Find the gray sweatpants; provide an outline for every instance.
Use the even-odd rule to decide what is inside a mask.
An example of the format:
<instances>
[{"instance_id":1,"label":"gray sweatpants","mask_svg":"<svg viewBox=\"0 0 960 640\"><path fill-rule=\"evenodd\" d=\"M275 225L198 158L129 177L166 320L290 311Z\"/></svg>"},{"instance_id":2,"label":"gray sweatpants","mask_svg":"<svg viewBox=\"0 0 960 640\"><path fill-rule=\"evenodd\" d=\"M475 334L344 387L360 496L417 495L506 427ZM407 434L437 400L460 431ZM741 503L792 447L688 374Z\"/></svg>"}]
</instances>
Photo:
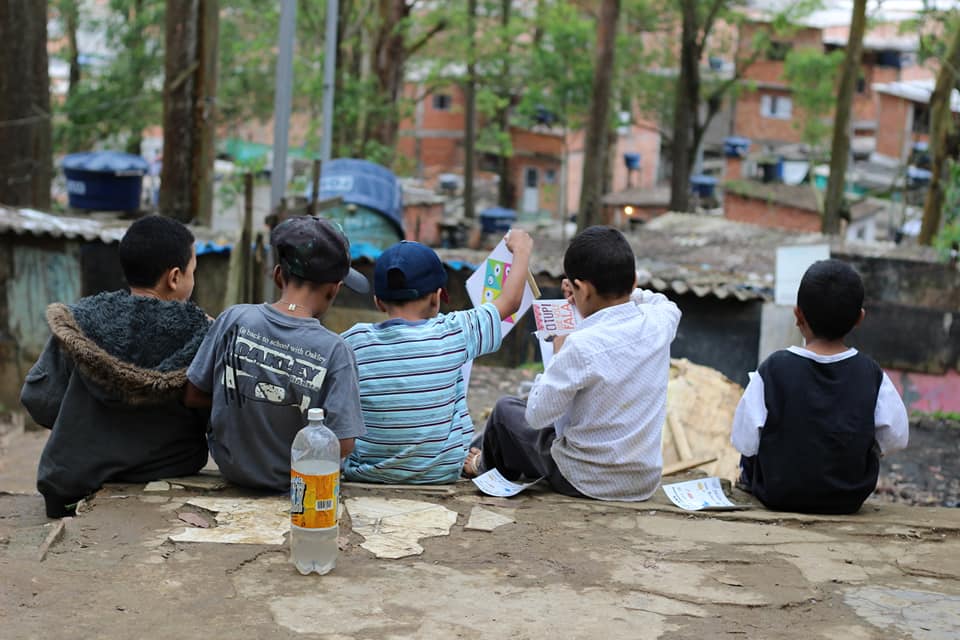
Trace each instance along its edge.
<instances>
[{"instance_id":1,"label":"gray sweatpants","mask_svg":"<svg viewBox=\"0 0 960 640\"><path fill-rule=\"evenodd\" d=\"M529 426L525 418L526 401L508 395L497 402L488 420L483 433L474 440L474 445L482 450L480 470L485 471L496 467L506 479L516 481L522 476L529 479L544 478L553 490L562 494L575 497L585 497L563 477L551 455L551 446L556 437L556 432L553 426L542 429L535 429Z\"/></svg>"}]
</instances>

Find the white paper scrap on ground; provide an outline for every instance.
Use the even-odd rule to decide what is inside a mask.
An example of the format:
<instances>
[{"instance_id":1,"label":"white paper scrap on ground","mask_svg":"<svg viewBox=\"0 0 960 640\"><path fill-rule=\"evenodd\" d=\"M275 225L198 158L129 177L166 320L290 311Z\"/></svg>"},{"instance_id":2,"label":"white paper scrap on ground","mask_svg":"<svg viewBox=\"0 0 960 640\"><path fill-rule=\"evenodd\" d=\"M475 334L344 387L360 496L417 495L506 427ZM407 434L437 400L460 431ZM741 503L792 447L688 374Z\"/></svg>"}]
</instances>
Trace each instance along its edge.
<instances>
[{"instance_id":1,"label":"white paper scrap on ground","mask_svg":"<svg viewBox=\"0 0 960 640\"><path fill-rule=\"evenodd\" d=\"M719 478L715 477L709 477L700 479L671 484L662 486L664 492L675 505L685 510L724 509L736 509L744 508L729 501L722 489Z\"/></svg>"},{"instance_id":2,"label":"white paper scrap on ground","mask_svg":"<svg viewBox=\"0 0 960 640\"><path fill-rule=\"evenodd\" d=\"M171 487L167 481L161 480L153 481L146 484L143 490L145 492L154 492L169 491Z\"/></svg>"},{"instance_id":3,"label":"white paper scrap on ground","mask_svg":"<svg viewBox=\"0 0 960 640\"><path fill-rule=\"evenodd\" d=\"M474 506L471 511L465 529L469 530L488 531L492 531L501 526L515 522L514 518L510 515L503 514L478 506ZM508 511L512 513L515 510L509 509Z\"/></svg>"},{"instance_id":4,"label":"white paper scrap on ground","mask_svg":"<svg viewBox=\"0 0 960 640\"><path fill-rule=\"evenodd\" d=\"M513 255L506 247L506 242L502 240L491 253L467 280L466 285L467 293L476 308L499 297L502 292L503 285L510 271L513 260ZM534 300L534 294L529 284L525 282L522 300L518 312L502 321L502 337L506 336L531 306Z\"/></svg>"},{"instance_id":5,"label":"white paper scrap on ground","mask_svg":"<svg viewBox=\"0 0 960 640\"><path fill-rule=\"evenodd\" d=\"M510 481L503 477L498 470L494 468L480 475L473 479L473 483L484 493L488 495L500 497L508 497L513 496L521 492L540 481L539 479L523 484Z\"/></svg>"},{"instance_id":6,"label":"white paper scrap on ground","mask_svg":"<svg viewBox=\"0 0 960 640\"><path fill-rule=\"evenodd\" d=\"M440 505L423 501L369 497L359 497L346 499L346 509L351 518L353 532L360 534L365 540L360 546L380 558L394 559L422 553L424 548L418 543L421 538L449 535L450 527L457 521L457 513Z\"/></svg>"},{"instance_id":7,"label":"white paper scrap on ground","mask_svg":"<svg viewBox=\"0 0 960 640\"><path fill-rule=\"evenodd\" d=\"M189 499L186 503L215 513L216 527L204 528L189 527L179 533L170 536L170 540L177 542L202 542L244 544L281 545L285 542L284 537L290 527L289 516L290 500L286 497L248 498L227 498L197 497Z\"/></svg>"}]
</instances>

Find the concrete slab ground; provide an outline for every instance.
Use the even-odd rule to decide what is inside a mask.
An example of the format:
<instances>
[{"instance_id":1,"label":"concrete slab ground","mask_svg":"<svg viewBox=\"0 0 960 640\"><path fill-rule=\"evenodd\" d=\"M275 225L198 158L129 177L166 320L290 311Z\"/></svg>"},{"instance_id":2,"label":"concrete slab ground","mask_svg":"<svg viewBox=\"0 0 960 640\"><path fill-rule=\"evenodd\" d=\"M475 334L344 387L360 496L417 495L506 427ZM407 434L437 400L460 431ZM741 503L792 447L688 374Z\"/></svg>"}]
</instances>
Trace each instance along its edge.
<instances>
[{"instance_id":1,"label":"concrete slab ground","mask_svg":"<svg viewBox=\"0 0 960 640\"><path fill-rule=\"evenodd\" d=\"M431 490L343 487L344 497L402 498L439 505L458 514L449 534L419 540L423 553L394 560L381 559L360 547L364 537L351 530L349 515L344 518L339 566L328 576L300 576L288 561L284 544L229 544L170 541L170 537L193 525L178 517L189 511L215 526L214 515L186 502L194 496L256 498L275 511L277 497L245 494L236 490L173 489L143 493L143 485L108 485L65 529L41 562L37 552L52 530L39 496L0 493L0 636L6 639L59 637L94 638L288 638L298 636L339 640L429 638L601 639L630 638L810 638L942 640L960 638L960 510L869 504L857 516L821 517L772 513L760 509L695 515L668 505L662 493L648 503L607 503L572 499L534 490L508 500L480 496L468 482L447 489ZM471 510L477 505L515 520L490 532L464 529ZM733 491L738 503L748 498Z\"/></svg>"}]
</instances>

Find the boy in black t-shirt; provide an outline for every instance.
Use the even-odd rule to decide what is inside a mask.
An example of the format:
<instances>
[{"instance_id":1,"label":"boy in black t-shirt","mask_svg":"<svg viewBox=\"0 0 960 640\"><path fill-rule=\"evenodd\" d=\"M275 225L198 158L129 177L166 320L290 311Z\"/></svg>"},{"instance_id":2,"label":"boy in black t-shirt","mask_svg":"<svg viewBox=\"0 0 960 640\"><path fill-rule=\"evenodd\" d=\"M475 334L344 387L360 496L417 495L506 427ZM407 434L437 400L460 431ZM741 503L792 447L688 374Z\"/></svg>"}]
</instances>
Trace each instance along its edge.
<instances>
[{"instance_id":1,"label":"boy in black t-shirt","mask_svg":"<svg viewBox=\"0 0 960 640\"><path fill-rule=\"evenodd\" d=\"M798 327L806 345L775 352L753 373L735 413L731 441L742 455L740 484L768 507L777 510L832 514L855 513L877 485L880 456L907 446L909 425L906 410L891 380L873 360L844 344L845 336L863 320L864 288L860 277L851 266L835 259L813 263L802 278L794 311Z\"/></svg>"}]
</instances>

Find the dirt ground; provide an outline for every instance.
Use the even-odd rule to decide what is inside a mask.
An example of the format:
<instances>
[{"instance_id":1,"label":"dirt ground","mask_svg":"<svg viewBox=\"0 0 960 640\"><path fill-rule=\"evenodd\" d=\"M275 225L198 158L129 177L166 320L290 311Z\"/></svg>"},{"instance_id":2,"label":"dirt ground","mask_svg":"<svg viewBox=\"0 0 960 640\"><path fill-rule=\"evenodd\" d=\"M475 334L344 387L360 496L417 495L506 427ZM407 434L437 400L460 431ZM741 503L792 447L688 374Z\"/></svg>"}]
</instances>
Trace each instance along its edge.
<instances>
[{"instance_id":1,"label":"dirt ground","mask_svg":"<svg viewBox=\"0 0 960 640\"><path fill-rule=\"evenodd\" d=\"M77 518L68 521L41 561L40 551L56 525L44 517L42 499L30 494L43 432L29 432L0 440L0 574L0 637L14 639L69 635L80 638L288 638L294 635L339 640L503 637L536 640L544 638L810 638L947 640L960 637L960 510L871 502L855 516L822 517L772 513L759 508L711 514L683 512L669 504L661 492L646 504L606 503L562 497L535 489L511 499L484 498L468 483L429 489L343 487L348 512L341 531L343 547L336 570L326 577L300 577L288 562L285 543L231 544L171 541L193 526L182 519L199 516L215 528L230 526L216 514L186 503L195 498L234 498L267 521L286 500L232 489L188 489L146 492L143 485L108 485ZM365 497L419 501L426 508L448 508L456 519L448 533L421 539L422 553L398 559L379 558L362 546L368 539L353 530L352 500ZM469 401L475 418L502 393L512 393L535 373L477 367ZM465 523L476 506L514 520L492 532L468 530ZM924 474L935 462L932 454L918 462L890 457L891 472ZM931 451L951 432L921 426L913 438L918 450L929 434ZM940 457L941 475L956 477L955 450ZM734 490L730 494L738 504L751 504L750 497ZM386 517L376 521L375 530L388 530Z\"/></svg>"}]
</instances>

